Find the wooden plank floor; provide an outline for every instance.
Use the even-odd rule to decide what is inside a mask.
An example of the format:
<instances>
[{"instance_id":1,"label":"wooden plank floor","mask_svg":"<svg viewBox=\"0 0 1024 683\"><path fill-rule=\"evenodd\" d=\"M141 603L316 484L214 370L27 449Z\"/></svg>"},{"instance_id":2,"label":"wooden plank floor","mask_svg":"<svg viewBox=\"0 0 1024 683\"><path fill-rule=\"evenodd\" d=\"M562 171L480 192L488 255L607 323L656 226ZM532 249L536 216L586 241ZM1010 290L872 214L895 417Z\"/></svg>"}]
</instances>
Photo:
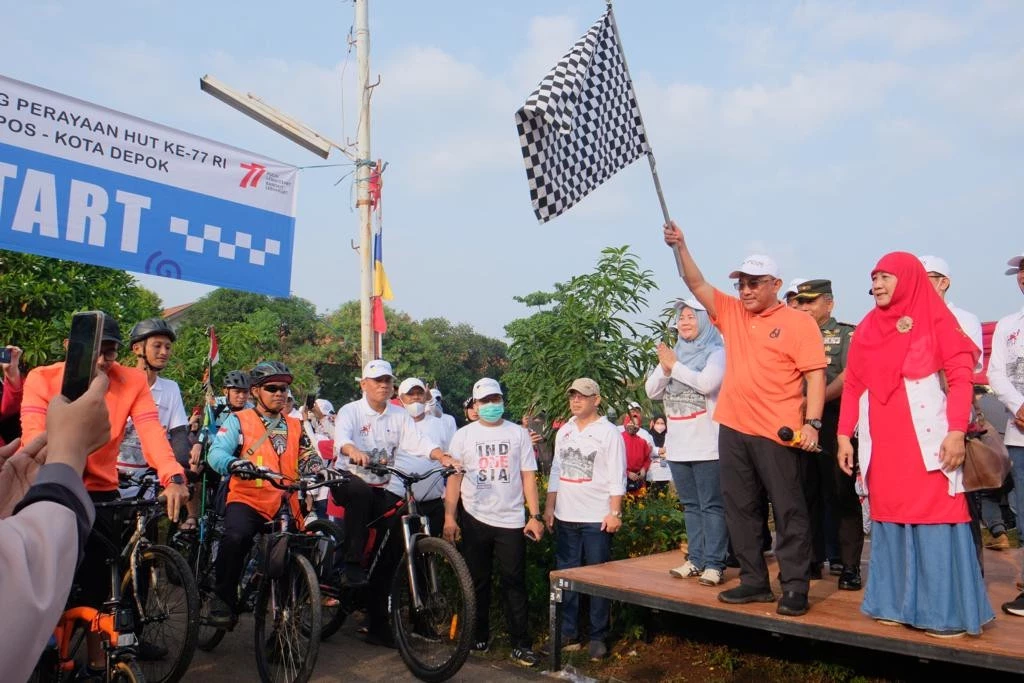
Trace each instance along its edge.
<instances>
[{"instance_id":1,"label":"wooden plank floor","mask_svg":"<svg viewBox=\"0 0 1024 683\"><path fill-rule=\"evenodd\" d=\"M1024 673L1024 619L1003 614L999 605L1016 597L1015 579L1017 575L1019 551L985 551L986 583L996 619L985 626L983 634L952 639L936 639L908 627L882 625L860 612L863 591L838 591L837 576L811 582L810 611L801 618L778 616L775 604L729 605L716 600L721 590L739 585L738 569L727 569L725 584L717 587L701 587L695 579L683 580L670 576L669 569L684 563L684 552L680 550L600 565L551 572L551 587L606 597L620 601L773 632L851 645L929 659ZM774 559L769 559L769 572L776 595L781 595ZM867 578L868 541L865 545L863 576Z\"/></svg>"}]
</instances>

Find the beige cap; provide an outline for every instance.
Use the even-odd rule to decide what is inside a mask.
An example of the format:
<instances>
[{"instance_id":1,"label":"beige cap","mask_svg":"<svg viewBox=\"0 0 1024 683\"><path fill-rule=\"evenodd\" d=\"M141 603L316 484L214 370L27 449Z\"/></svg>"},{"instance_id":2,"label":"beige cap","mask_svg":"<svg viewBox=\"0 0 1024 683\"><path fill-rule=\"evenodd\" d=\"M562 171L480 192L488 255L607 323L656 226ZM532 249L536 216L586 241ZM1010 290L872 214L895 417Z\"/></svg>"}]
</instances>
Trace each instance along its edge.
<instances>
[{"instance_id":1,"label":"beige cap","mask_svg":"<svg viewBox=\"0 0 1024 683\"><path fill-rule=\"evenodd\" d=\"M584 396L591 396L600 395L600 388L596 381L586 377L576 379L570 386L566 393L575 391Z\"/></svg>"}]
</instances>

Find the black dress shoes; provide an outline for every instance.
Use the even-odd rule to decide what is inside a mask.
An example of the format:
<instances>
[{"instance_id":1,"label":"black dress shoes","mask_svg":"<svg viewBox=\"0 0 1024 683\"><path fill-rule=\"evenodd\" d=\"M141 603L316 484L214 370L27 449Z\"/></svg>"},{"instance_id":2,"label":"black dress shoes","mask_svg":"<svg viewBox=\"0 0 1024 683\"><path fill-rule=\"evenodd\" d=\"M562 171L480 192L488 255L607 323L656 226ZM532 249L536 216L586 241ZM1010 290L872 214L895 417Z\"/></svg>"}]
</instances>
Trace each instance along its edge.
<instances>
[{"instance_id":1,"label":"black dress shoes","mask_svg":"<svg viewBox=\"0 0 1024 683\"><path fill-rule=\"evenodd\" d=\"M859 568L845 568L838 581L838 586L839 590L858 591L862 589L862 580Z\"/></svg>"}]
</instances>

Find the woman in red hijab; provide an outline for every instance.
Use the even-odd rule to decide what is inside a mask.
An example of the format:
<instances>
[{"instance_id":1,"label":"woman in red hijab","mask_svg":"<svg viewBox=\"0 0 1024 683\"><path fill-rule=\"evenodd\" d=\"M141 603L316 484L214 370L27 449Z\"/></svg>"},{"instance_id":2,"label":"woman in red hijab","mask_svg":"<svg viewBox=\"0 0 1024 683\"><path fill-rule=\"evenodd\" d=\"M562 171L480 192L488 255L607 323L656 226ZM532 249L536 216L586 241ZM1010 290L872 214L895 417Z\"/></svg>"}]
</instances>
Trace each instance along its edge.
<instances>
[{"instance_id":1,"label":"woman in red hijab","mask_svg":"<svg viewBox=\"0 0 1024 683\"><path fill-rule=\"evenodd\" d=\"M927 280L927 274L916 256L902 251L884 255L872 272L872 291L876 306L857 326L850 349L840 412L838 457L841 469L851 474L853 455L851 439L858 428L860 466L871 504L872 538L867 587L861 610L883 623L902 624L925 630L929 635L946 638L981 633L981 626L994 618L984 586L972 536L960 468L965 454L964 441L971 405L971 373L980 352L960 328L957 321Z\"/></svg>"}]
</instances>

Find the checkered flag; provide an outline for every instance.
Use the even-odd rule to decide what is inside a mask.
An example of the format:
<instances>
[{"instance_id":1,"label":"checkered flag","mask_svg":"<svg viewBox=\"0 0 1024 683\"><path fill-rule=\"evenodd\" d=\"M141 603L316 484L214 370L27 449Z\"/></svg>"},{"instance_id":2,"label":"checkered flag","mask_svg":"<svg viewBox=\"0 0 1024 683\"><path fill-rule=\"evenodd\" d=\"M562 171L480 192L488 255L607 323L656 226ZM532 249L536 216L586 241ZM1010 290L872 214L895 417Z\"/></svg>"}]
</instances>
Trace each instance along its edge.
<instances>
[{"instance_id":1,"label":"checkered flag","mask_svg":"<svg viewBox=\"0 0 1024 683\"><path fill-rule=\"evenodd\" d=\"M559 215L570 208L611 176L650 150L636 99L610 9L603 15L545 77L515 116L534 210L541 224Z\"/></svg>"}]
</instances>

